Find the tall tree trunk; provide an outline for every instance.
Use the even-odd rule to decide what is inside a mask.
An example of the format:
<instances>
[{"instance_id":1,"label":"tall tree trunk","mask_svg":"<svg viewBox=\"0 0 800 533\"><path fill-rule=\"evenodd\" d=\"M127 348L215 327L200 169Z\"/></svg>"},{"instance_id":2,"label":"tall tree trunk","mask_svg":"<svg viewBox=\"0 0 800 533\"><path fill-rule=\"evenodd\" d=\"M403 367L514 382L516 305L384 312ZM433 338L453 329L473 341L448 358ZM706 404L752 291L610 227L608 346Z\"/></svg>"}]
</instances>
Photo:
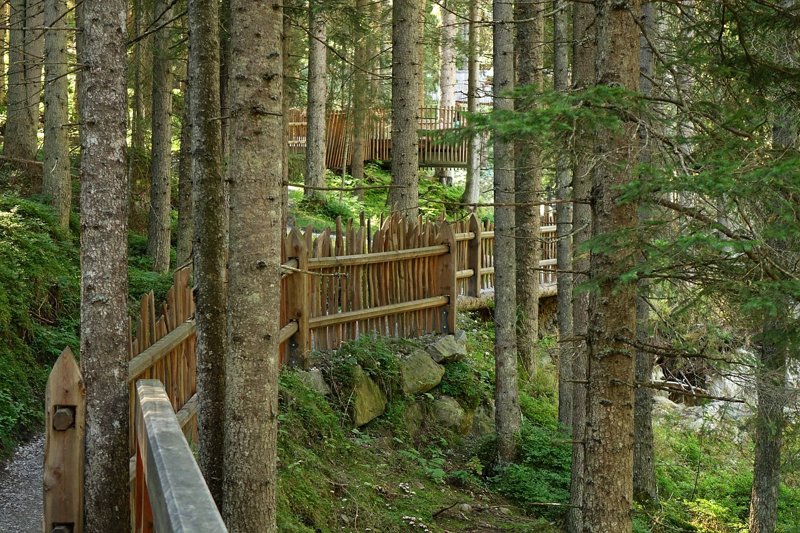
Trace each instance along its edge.
<instances>
[{"instance_id":1,"label":"tall tree trunk","mask_svg":"<svg viewBox=\"0 0 800 533\"><path fill-rule=\"evenodd\" d=\"M625 531L632 530L633 482L634 378L635 356L626 340L634 338L636 327L636 285L619 283L619 275L633 268L637 251L631 247L622 247L612 252L593 250L590 259L590 280L599 287L590 294L587 342L589 361L587 408L584 509L584 531ZM625 116L623 127L615 131L605 130L598 134L597 160L593 173L592 196L592 236L598 236L637 227L637 207L634 202L619 204L618 199L621 188L632 181L637 149L637 123ZM640 1L634 0L621 4L608 0L599 0L595 3L597 32L597 84L637 90L639 82L639 28L635 17L640 17Z\"/></svg>"},{"instance_id":2,"label":"tall tree trunk","mask_svg":"<svg viewBox=\"0 0 800 533\"><path fill-rule=\"evenodd\" d=\"M231 32L230 28L231 20L231 0L220 0L220 74L219 78L220 88L220 104L222 151L222 156L223 162L228 161L230 144L229 141L229 134L230 110L228 89L229 73L231 58L230 38Z\"/></svg>"},{"instance_id":3,"label":"tall tree trunk","mask_svg":"<svg viewBox=\"0 0 800 533\"><path fill-rule=\"evenodd\" d=\"M43 2L32 0L13 0L10 4L10 40L7 111L3 153L7 156L35 161L38 148L38 131L42 81L42 59L44 51L43 34Z\"/></svg>"},{"instance_id":4,"label":"tall tree trunk","mask_svg":"<svg viewBox=\"0 0 800 533\"><path fill-rule=\"evenodd\" d=\"M326 15L322 12L323 6L319 0L312 0L309 4L309 42L307 120L305 176L304 182L306 186L318 188L325 186L326 157L326 106L328 95L327 54L327 26ZM305 190L305 196L312 196L323 195L322 191L313 188Z\"/></svg>"},{"instance_id":5,"label":"tall tree trunk","mask_svg":"<svg viewBox=\"0 0 800 533\"><path fill-rule=\"evenodd\" d=\"M514 202L514 148L513 143L495 138L494 144L494 185L495 213L495 240L494 244L495 262L495 343L494 350L496 371L495 378L496 424L499 460L507 463L513 459L516 449L516 436L521 424L518 391L516 327L516 271L514 229L515 225L514 210L510 205ZM494 72L493 89L495 110L513 110L513 100L510 94L514 87L514 65L513 5L511 0L493 0L494 25L493 40Z\"/></svg>"},{"instance_id":6,"label":"tall tree trunk","mask_svg":"<svg viewBox=\"0 0 800 533\"><path fill-rule=\"evenodd\" d=\"M71 188L68 131L65 126L69 121L67 108L68 90L67 67L67 40L66 23L67 9L66 0L44 0L45 18L45 26L49 28L45 36L45 119L43 180L43 193L50 197L60 225L68 228L71 203Z\"/></svg>"},{"instance_id":7,"label":"tall tree trunk","mask_svg":"<svg viewBox=\"0 0 800 533\"><path fill-rule=\"evenodd\" d=\"M392 211L398 211L407 217L416 218L418 214L419 195L418 190L418 153L417 114L420 106L418 90L420 72L417 55L419 24L420 0L395 0L392 5L392 127L391 136L392 182L393 188L389 190L388 201Z\"/></svg>"},{"instance_id":8,"label":"tall tree trunk","mask_svg":"<svg viewBox=\"0 0 800 533\"><path fill-rule=\"evenodd\" d=\"M760 365L756 371L757 409L755 440L754 468L749 517L750 533L774 533L776 525L780 483L781 457L786 420L785 413L788 399L787 362L790 334L785 320L794 313L789 302L784 298L774 303L778 311L774 317L764 319L760 340ZM778 112L772 131L773 146L780 153L788 153L797 147L798 133L798 116L788 106ZM786 64L796 66L796 41L786 38L783 46ZM781 0L782 8L793 8L796 0ZM772 242L769 246L775 251L786 247L786 243Z\"/></svg>"},{"instance_id":9,"label":"tall tree trunk","mask_svg":"<svg viewBox=\"0 0 800 533\"><path fill-rule=\"evenodd\" d=\"M787 405L786 348L786 329L779 319L766 320L760 341L760 365L756 372L757 398L757 410L755 438L755 454L749 518L750 533L773 533L776 527L780 482L781 456L783 441L783 434L786 423L784 411ZM788 316L791 312L786 304L782 302L783 314L778 316Z\"/></svg>"},{"instance_id":10,"label":"tall tree trunk","mask_svg":"<svg viewBox=\"0 0 800 533\"><path fill-rule=\"evenodd\" d=\"M85 530L91 532L121 532L129 530L128 371L129 323L127 305L127 224L128 192L125 157L127 96L125 71L127 2L123 0L83 0L81 8L82 45L78 62L86 66L81 77L81 156L81 369L86 389Z\"/></svg>"},{"instance_id":11,"label":"tall tree trunk","mask_svg":"<svg viewBox=\"0 0 800 533\"><path fill-rule=\"evenodd\" d=\"M540 220L541 158L537 148L524 141L517 141L515 147L515 203L519 204L515 209L516 290L518 311L517 338L518 355L530 377L535 372L539 324L539 263L541 259ZM538 93L543 89L544 10L540 0L516 0L515 5L516 33L516 81L519 86L527 86ZM519 105L518 110L523 113L528 110Z\"/></svg>"},{"instance_id":12,"label":"tall tree trunk","mask_svg":"<svg viewBox=\"0 0 800 533\"><path fill-rule=\"evenodd\" d=\"M479 72L478 57L478 0L470 0L469 5L467 66L468 72L467 108L469 113L476 113L478 109L478 96L477 92ZM480 172L481 162L480 135L472 133L469 138L465 190L461 199L462 203L471 204L477 203L480 195Z\"/></svg>"},{"instance_id":13,"label":"tall tree trunk","mask_svg":"<svg viewBox=\"0 0 800 533\"><path fill-rule=\"evenodd\" d=\"M352 154L351 174L357 186L364 181L364 168L367 116L369 109L369 75L371 62L369 56L369 42L371 30L366 25L360 23L358 30L355 34L354 53L353 98L353 131ZM369 0L356 0L356 11L364 18L368 10ZM359 199L363 199L363 189L357 188L356 193Z\"/></svg>"},{"instance_id":14,"label":"tall tree trunk","mask_svg":"<svg viewBox=\"0 0 800 533\"><path fill-rule=\"evenodd\" d=\"M566 428L572 428L573 410L573 385L572 367L574 354L573 343L573 316L572 301L573 295L572 258L572 206L569 202L572 197L572 177L570 171L570 163L566 142L556 159L557 213L557 264L560 271L557 276L557 316L559 339L558 374L559 372L558 413L559 423ZM554 71L553 75L554 89L565 95L569 88L569 67L568 2L564 0L554 0Z\"/></svg>"},{"instance_id":15,"label":"tall tree trunk","mask_svg":"<svg viewBox=\"0 0 800 533\"><path fill-rule=\"evenodd\" d=\"M226 324L225 246L226 240L225 209L220 122L215 118L220 116L219 75L219 12L217 3L204 0L189 0L188 13L190 32L188 70L190 93L190 119L192 127L191 145L194 234L193 256L196 287L197 388L199 401L198 418L200 439L199 452L199 464L212 495L219 508L223 505L224 436L220 428L224 427Z\"/></svg>"},{"instance_id":16,"label":"tall tree trunk","mask_svg":"<svg viewBox=\"0 0 800 533\"><path fill-rule=\"evenodd\" d=\"M151 121L152 119L150 211L148 222L148 255L152 260L152 271L164 273L168 271L170 266L171 192L172 120L172 72L170 27L164 27L153 33L152 108ZM156 0L153 5L153 27L157 27L172 18L172 0Z\"/></svg>"},{"instance_id":17,"label":"tall tree trunk","mask_svg":"<svg viewBox=\"0 0 800 533\"><path fill-rule=\"evenodd\" d=\"M191 92L188 81L184 83L183 94L183 102L179 156L178 177L178 213L176 259L176 267L180 267L192 259L193 223L192 186L192 161L191 150L192 134L191 111Z\"/></svg>"},{"instance_id":18,"label":"tall tree trunk","mask_svg":"<svg viewBox=\"0 0 800 533\"><path fill-rule=\"evenodd\" d=\"M7 28L10 22L9 15L9 2L3 2L0 6L0 26L4 26L0 31L0 49L4 51L9 49L8 31ZM0 105L5 106L7 102L6 99L7 86L6 79L6 69L5 52L0 53Z\"/></svg>"},{"instance_id":19,"label":"tall tree trunk","mask_svg":"<svg viewBox=\"0 0 800 533\"><path fill-rule=\"evenodd\" d=\"M439 103L440 107L454 107L456 103L456 45L455 41L456 29L456 16L453 10L453 2L445 2L441 6L441 13L442 23L440 35L440 75L439 79L440 93ZM453 170L441 168L436 170L436 176L443 185L453 185ZM445 127L452 127L448 123Z\"/></svg>"},{"instance_id":20,"label":"tall tree trunk","mask_svg":"<svg viewBox=\"0 0 800 533\"><path fill-rule=\"evenodd\" d=\"M573 389L573 410L572 431L573 442L570 508L567 517L567 528L570 533L583 532L583 505L585 453L586 407L588 359L586 341L588 322L588 293L584 291L573 291L573 340L570 344L573 349L572 369ZM592 154L594 141L589 131L579 130L574 133L574 144L572 151L574 159L573 169L573 268L575 272L589 272L589 253L581 248L590 236L592 223L591 210L588 200L591 193ZM595 38L594 9L591 4L579 2L573 4L573 89L578 90L585 89L594 84L596 48ZM576 275L573 283L580 284L586 282L586 275Z\"/></svg>"},{"instance_id":21,"label":"tall tree trunk","mask_svg":"<svg viewBox=\"0 0 800 533\"><path fill-rule=\"evenodd\" d=\"M282 58L283 64L282 87L282 168L281 191L281 211L282 215L281 228L288 228L288 222L289 160L289 152L290 100L289 96L290 88L290 75L289 71L291 44L291 20L287 13L290 6L287 1L284 5L284 11L282 19Z\"/></svg>"},{"instance_id":22,"label":"tall tree trunk","mask_svg":"<svg viewBox=\"0 0 800 533\"><path fill-rule=\"evenodd\" d=\"M655 471L654 448L652 423L653 389L646 386L637 386L635 390L634 421L634 469L633 487L635 500L644 505L654 505L658 499ZM648 43L655 38L655 6L653 2L645 2L642 7L641 27L646 34L640 37L640 67L639 90L643 96L648 97L652 94L654 67L654 52ZM636 338L641 343L649 343L649 304L647 300L650 283L646 280L639 280L639 296L636 303ZM635 377L637 385L651 382L654 362L652 354L643 350L636 350ZM639 127L640 162L645 165L649 165L652 159L647 122ZM641 207L638 220L643 223L649 219L649 214ZM641 175L640 179L647 178Z\"/></svg>"},{"instance_id":23,"label":"tall tree trunk","mask_svg":"<svg viewBox=\"0 0 800 533\"><path fill-rule=\"evenodd\" d=\"M129 157L129 179L133 182L138 176L139 172L134 176L134 168L138 168L145 149L144 120L144 115L141 72L143 59L143 42L138 38L142 30L142 24L144 20L144 0L133 0L132 6L133 14L133 33L130 37L137 39L133 46L132 60L128 68L132 70L132 112L131 135L131 153Z\"/></svg>"},{"instance_id":24,"label":"tall tree trunk","mask_svg":"<svg viewBox=\"0 0 800 533\"><path fill-rule=\"evenodd\" d=\"M231 158L228 170L231 198L231 211L237 216L231 217L229 256L230 267L228 324L229 356L227 360L226 409L230 414L225 425L226 456L224 516L230 531L276 532L278 378L279 354L280 263L283 229L281 225L281 168L274 160L274 154L280 153L282 140L281 123L283 66L281 53L282 7L264 2L256 4L242 0L232 0L230 97L231 109Z\"/></svg>"}]
</instances>

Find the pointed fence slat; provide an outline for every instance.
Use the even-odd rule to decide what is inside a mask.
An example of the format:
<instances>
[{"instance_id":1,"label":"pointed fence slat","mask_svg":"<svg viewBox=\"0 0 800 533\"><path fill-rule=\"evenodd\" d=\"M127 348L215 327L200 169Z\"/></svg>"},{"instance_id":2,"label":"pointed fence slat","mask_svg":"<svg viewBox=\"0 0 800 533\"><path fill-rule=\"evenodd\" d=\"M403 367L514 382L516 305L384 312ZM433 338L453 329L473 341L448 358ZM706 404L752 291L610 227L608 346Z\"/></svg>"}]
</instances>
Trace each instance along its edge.
<instances>
[{"instance_id":1,"label":"pointed fence slat","mask_svg":"<svg viewBox=\"0 0 800 533\"><path fill-rule=\"evenodd\" d=\"M58 358L49 376L45 392L46 422L43 483L44 527L45 532L55 531L58 524L75 533L83 532L83 486L85 419L85 390L79 367L70 349L66 348Z\"/></svg>"}]
</instances>

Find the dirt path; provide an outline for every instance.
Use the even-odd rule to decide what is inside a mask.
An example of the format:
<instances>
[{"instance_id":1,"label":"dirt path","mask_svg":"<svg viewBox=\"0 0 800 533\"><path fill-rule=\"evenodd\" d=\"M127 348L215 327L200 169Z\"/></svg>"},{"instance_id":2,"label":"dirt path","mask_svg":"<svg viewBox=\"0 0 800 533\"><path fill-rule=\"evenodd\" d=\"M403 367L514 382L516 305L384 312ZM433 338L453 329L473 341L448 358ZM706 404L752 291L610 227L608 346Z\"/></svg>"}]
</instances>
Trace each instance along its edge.
<instances>
[{"instance_id":1,"label":"dirt path","mask_svg":"<svg viewBox=\"0 0 800 533\"><path fill-rule=\"evenodd\" d=\"M42 523L42 473L44 442L44 435L40 434L18 448L7 464L0 469L0 533L41 533Z\"/></svg>"}]
</instances>

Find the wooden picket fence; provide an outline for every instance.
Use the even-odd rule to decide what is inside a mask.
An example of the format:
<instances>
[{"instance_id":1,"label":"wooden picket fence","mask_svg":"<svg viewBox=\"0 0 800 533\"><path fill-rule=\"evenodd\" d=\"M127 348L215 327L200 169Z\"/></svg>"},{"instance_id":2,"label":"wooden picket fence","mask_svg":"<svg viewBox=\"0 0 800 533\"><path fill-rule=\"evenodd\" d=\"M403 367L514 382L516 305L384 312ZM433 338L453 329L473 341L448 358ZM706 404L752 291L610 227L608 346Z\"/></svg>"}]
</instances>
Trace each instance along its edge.
<instances>
[{"instance_id":1,"label":"wooden picket fence","mask_svg":"<svg viewBox=\"0 0 800 533\"><path fill-rule=\"evenodd\" d=\"M282 362L305 366L310 351L331 349L366 334L412 337L435 333L455 333L458 301L484 302L494 287L493 247L494 233L492 225L473 217L456 223L407 220L395 214L375 228L362 217L359 224L337 220L335 229L315 235L310 227L303 232L295 228L286 234L283 247L279 338ZM190 442L197 439L197 400L194 298L190 283L191 269L185 268L174 272L174 283L157 313L152 291L140 301L137 320L130 327L128 378L130 401L130 466L132 519L134 531L150 531L159 518L152 514L155 508L172 509L175 502L157 503L142 495L150 489L146 477L169 474L148 469L143 447L157 445L152 426L148 436L142 416L142 391L137 397L137 384L147 381L151 391L158 390L160 413L169 412L162 420L171 428L179 428ZM84 406L82 380L75 360L67 349L54 367L48 383L47 410L48 416L45 465L45 530L54 531L53 524L81 523ZM547 211L542 225L542 295L555 293L555 228L553 214ZM161 490L159 497L172 497Z\"/></svg>"},{"instance_id":2,"label":"wooden picket fence","mask_svg":"<svg viewBox=\"0 0 800 533\"><path fill-rule=\"evenodd\" d=\"M420 107L418 117L419 145L419 167L466 168L468 154L468 142L466 138L458 140L444 140L442 134L456 132L467 123L462 109L457 107ZM352 115L342 111L329 112L326 119L326 167L337 171L352 164L352 147L354 130L352 123ZM390 111L385 109L370 109L366 115L364 161L391 161L392 155ZM289 115L289 149L294 152L304 152L306 145L306 128L307 122L305 110L291 109Z\"/></svg>"}]
</instances>

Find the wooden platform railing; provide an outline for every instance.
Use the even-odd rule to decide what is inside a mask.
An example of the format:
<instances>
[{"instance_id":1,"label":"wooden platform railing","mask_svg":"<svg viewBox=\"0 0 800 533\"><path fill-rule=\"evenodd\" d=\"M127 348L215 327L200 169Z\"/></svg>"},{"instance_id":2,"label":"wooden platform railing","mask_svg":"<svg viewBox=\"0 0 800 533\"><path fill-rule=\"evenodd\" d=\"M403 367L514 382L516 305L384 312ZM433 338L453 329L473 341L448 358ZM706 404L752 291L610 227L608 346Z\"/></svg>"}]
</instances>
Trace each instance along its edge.
<instances>
[{"instance_id":1,"label":"wooden platform railing","mask_svg":"<svg viewBox=\"0 0 800 533\"><path fill-rule=\"evenodd\" d=\"M337 220L336 228L315 236L310 227L304 232L294 228L284 238L282 264L280 324L281 363L306 364L309 351L335 348L344 342L368 333L409 337L433 333L454 333L457 307L471 299L470 306L484 305L494 286L493 247L494 235L493 226L474 217L456 223L421 221L411 223L395 215L374 228L363 217L358 225ZM137 322L131 325L129 373L130 475L132 488L143 482L137 469L137 446L142 438L136 416L136 383L141 380L159 380L178 426L190 441L197 439L196 353L193 291L190 286L191 269L185 268L175 272L174 281L158 314L152 291L141 300ZM59 472L78 472L83 438L82 382L74 358L66 351L53 370L47 390L53 389L49 407L47 432L47 447L54 474L48 477L48 458L45 467L45 484L55 505L45 505L45 519L52 523L81 515L79 511L61 509L56 501L78 501L74 487ZM555 294L555 229L553 216L548 210L542 220L542 296ZM60 514L47 515L50 507ZM70 412L73 422L64 421Z\"/></svg>"},{"instance_id":2,"label":"wooden platform railing","mask_svg":"<svg viewBox=\"0 0 800 533\"><path fill-rule=\"evenodd\" d=\"M442 137L443 133L455 132L467 124L462 108L454 107L420 107L418 115L419 149L419 167L466 168L468 153L468 143L467 139L447 140ZM336 111L328 113L326 120L326 164L329 169L339 170L352 163L353 126L351 117L347 112ZM388 109L372 109L367 112L364 155L365 161L388 161L392 160L391 145L391 115ZM302 152L306 146L306 127L307 123L305 110L291 109L289 117L289 147L291 151Z\"/></svg>"},{"instance_id":3,"label":"wooden platform railing","mask_svg":"<svg viewBox=\"0 0 800 533\"><path fill-rule=\"evenodd\" d=\"M136 383L135 406L135 420L136 448L135 463L136 479L132 512L135 532L140 533L216 532L223 532L227 530L184 435L178 418L173 410L172 402L159 380L140 380Z\"/></svg>"}]
</instances>

